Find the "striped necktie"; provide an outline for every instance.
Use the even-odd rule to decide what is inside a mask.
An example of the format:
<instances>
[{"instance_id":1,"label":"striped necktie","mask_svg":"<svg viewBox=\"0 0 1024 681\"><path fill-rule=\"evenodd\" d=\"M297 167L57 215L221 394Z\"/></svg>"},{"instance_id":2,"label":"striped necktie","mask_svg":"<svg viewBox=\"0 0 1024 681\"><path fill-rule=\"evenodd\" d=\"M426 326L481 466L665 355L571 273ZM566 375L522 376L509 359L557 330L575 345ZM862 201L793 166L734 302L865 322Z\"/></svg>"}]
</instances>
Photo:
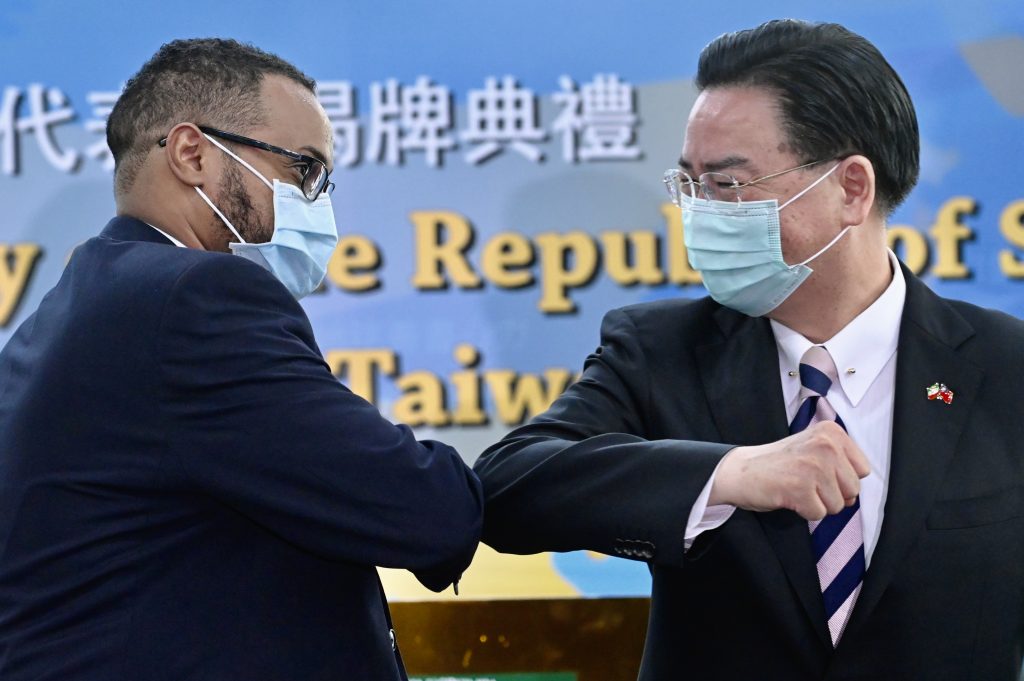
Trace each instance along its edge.
<instances>
[{"instance_id":1,"label":"striped necktie","mask_svg":"<svg viewBox=\"0 0 1024 681\"><path fill-rule=\"evenodd\" d=\"M837 644L848 621L860 589L866 566L859 496L855 503L836 514L809 523L818 576L833 646ZM799 432L820 421L835 421L845 430L846 426L827 400L826 395L837 378L836 367L827 350L821 346L812 346L803 356L799 368L801 383L801 404L790 426L790 434Z\"/></svg>"}]
</instances>

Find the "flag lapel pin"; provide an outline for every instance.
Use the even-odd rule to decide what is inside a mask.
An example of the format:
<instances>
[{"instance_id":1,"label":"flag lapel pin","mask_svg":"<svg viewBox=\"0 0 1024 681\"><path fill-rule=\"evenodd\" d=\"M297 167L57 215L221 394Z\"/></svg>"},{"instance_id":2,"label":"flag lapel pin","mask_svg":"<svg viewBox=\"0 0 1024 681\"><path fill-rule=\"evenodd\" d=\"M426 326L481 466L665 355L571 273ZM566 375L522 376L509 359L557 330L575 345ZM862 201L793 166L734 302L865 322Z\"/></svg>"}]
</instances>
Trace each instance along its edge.
<instances>
[{"instance_id":1,"label":"flag lapel pin","mask_svg":"<svg viewBox=\"0 0 1024 681\"><path fill-rule=\"evenodd\" d=\"M954 394L944 383L937 383L939 382L933 384L926 389L928 400L936 400L941 401L948 405L952 402Z\"/></svg>"}]
</instances>

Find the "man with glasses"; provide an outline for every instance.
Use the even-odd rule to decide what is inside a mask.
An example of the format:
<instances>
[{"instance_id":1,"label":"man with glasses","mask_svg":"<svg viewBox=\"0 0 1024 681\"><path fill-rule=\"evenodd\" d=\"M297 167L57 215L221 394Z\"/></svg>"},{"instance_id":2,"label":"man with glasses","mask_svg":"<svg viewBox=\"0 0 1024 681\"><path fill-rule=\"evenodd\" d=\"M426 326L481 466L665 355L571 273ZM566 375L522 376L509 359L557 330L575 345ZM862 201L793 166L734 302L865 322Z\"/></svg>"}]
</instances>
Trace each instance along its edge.
<instances>
[{"instance_id":1,"label":"man with glasses","mask_svg":"<svg viewBox=\"0 0 1024 681\"><path fill-rule=\"evenodd\" d=\"M405 679L376 566L408 569L434 591L455 583L472 558L480 533L482 498L479 482L454 449L437 442L417 442L408 428L394 425L337 381L323 360L298 299L318 287L338 239L331 202L332 131L309 78L278 57L230 40L200 39L168 43L129 81L108 122L108 142L115 158L116 216L97 237L77 247L58 283L0 353L0 677L6 681L114 681Z\"/></svg>"},{"instance_id":2,"label":"man with glasses","mask_svg":"<svg viewBox=\"0 0 1024 681\"><path fill-rule=\"evenodd\" d=\"M885 221L917 182L919 162L918 126L909 95L897 74L869 41L835 24L775 21L713 40L700 55L696 82L700 93L689 115L679 166L663 178L682 215L689 262L702 274L709 298L661 301L614 310L603 320L601 345L586 361L582 378L541 415L486 451L476 465L487 496L483 540L499 550L516 553L588 549L647 562L653 575L652 605L641 679L670 679L956 679L1017 680L1024 638L1024 420L1020 418L1019 379L1024 373L1024 323L1007 315L936 296L887 249Z\"/></svg>"}]
</instances>

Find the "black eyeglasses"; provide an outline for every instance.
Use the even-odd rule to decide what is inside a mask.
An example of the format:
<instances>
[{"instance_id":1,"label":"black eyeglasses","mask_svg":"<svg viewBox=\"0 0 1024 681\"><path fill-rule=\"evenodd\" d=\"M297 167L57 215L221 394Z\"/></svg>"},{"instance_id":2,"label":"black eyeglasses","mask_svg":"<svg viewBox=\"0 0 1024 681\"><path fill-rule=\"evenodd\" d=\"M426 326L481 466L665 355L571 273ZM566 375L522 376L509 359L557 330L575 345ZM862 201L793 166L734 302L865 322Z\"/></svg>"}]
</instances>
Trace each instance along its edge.
<instances>
[{"instance_id":1,"label":"black eyeglasses","mask_svg":"<svg viewBox=\"0 0 1024 681\"><path fill-rule=\"evenodd\" d=\"M307 200L313 201L323 193L331 194L336 186L328 180L330 174L324 162L314 157L296 152L251 138L209 127L199 125L198 129L209 135L233 142L276 153L302 163L300 188ZM167 137L163 137L158 143L161 147L166 146Z\"/></svg>"}]
</instances>

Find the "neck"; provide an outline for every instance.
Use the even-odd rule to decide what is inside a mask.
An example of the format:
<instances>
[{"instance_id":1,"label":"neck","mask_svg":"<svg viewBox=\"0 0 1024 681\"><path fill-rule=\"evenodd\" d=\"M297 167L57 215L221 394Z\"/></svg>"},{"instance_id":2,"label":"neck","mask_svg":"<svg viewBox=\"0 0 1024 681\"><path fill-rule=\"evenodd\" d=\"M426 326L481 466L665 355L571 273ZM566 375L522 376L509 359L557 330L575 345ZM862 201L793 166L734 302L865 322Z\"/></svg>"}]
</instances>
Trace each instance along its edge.
<instances>
[{"instance_id":1,"label":"neck","mask_svg":"<svg viewBox=\"0 0 1024 681\"><path fill-rule=\"evenodd\" d=\"M821 263L819 267L821 275L828 273L831 277L819 276L817 271L781 305L768 316L802 335L813 343L819 344L828 341L879 298L891 282L893 274L887 248L873 249L865 257L848 259L845 263L838 258L831 258L829 263Z\"/></svg>"},{"instance_id":2,"label":"neck","mask_svg":"<svg viewBox=\"0 0 1024 681\"><path fill-rule=\"evenodd\" d=\"M136 200L134 193L126 196L118 196L116 215L132 217L145 222L157 228L179 240L187 247L202 250L209 250L192 227L187 221L174 216L169 216L167 212L161 209L158 201L148 201Z\"/></svg>"}]
</instances>

